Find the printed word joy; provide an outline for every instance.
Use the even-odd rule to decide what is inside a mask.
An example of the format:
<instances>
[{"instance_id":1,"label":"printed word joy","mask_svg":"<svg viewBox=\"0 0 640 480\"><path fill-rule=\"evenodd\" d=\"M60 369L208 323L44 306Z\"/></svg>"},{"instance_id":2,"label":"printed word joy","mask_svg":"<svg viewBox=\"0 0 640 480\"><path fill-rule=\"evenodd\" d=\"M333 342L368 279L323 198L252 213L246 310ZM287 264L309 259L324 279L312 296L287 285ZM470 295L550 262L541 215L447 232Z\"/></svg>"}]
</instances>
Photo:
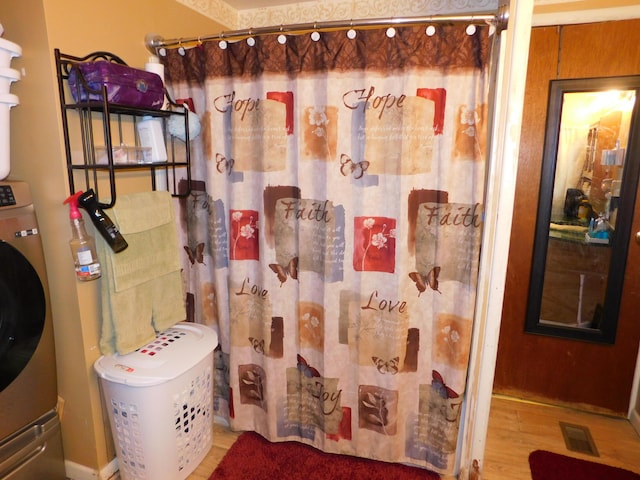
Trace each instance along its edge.
<instances>
[{"instance_id":1,"label":"printed word joy","mask_svg":"<svg viewBox=\"0 0 640 480\"><path fill-rule=\"evenodd\" d=\"M378 114L378 118L381 119L384 113L393 108L401 109L407 96L401 93L399 96L389 93L378 95L375 94L375 87L371 86L368 90L362 89L353 90L346 92L343 96L343 102L346 107L352 110L355 110L362 106L363 110L372 109Z\"/></svg>"},{"instance_id":2,"label":"printed word joy","mask_svg":"<svg viewBox=\"0 0 640 480\"><path fill-rule=\"evenodd\" d=\"M328 392L324 384L320 381L316 381L315 384L308 382L306 385L306 389L309 394L320 402L321 410L324 415L331 415L339 405L341 396L341 389L333 392Z\"/></svg>"}]
</instances>

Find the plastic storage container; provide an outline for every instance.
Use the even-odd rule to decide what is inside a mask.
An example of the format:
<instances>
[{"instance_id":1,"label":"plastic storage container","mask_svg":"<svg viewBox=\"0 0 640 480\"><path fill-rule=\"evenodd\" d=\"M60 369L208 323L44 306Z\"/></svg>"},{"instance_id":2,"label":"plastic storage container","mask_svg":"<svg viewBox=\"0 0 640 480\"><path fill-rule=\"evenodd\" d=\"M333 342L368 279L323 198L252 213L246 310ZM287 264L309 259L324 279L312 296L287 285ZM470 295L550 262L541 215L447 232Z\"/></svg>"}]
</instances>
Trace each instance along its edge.
<instances>
[{"instance_id":1,"label":"plastic storage container","mask_svg":"<svg viewBox=\"0 0 640 480\"><path fill-rule=\"evenodd\" d=\"M113 164L117 165L136 164L145 163L145 159L150 156L150 148L128 146L126 145L117 146L112 148L112 156ZM99 165L108 165L107 149L103 146L95 146L96 154L96 163Z\"/></svg>"},{"instance_id":2,"label":"plastic storage container","mask_svg":"<svg viewBox=\"0 0 640 480\"><path fill-rule=\"evenodd\" d=\"M199 324L181 322L158 334L155 341L127 355L112 355L100 357L94 365L102 384L104 398L116 448L121 480L184 480L204 458L212 446L213 412L213 352L218 342L216 333L210 328Z\"/></svg>"},{"instance_id":3,"label":"plastic storage container","mask_svg":"<svg viewBox=\"0 0 640 480\"><path fill-rule=\"evenodd\" d=\"M22 56L22 49L20 45L14 43L7 40L3 38L0 38L0 67L9 67L10 64L13 58Z\"/></svg>"}]
</instances>

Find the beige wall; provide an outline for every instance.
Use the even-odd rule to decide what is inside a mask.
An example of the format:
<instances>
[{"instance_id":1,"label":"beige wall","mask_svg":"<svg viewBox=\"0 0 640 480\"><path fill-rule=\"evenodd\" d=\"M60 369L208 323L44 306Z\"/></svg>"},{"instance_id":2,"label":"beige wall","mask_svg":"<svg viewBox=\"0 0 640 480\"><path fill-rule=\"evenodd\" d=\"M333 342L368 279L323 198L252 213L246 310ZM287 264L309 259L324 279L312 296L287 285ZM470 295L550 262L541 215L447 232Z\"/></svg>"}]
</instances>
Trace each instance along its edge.
<instances>
[{"instance_id":1,"label":"beige wall","mask_svg":"<svg viewBox=\"0 0 640 480\"><path fill-rule=\"evenodd\" d=\"M23 78L12 86L11 92L19 96L20 105L11 110L11 171L7 180L25 180L32 188L47 262L56 340L59 396L65 401L62 411L63 439L66 459L92 469L102 469L113 457L111 442L104 427L98 387L92 365L100 354L97 346L99 334L99 281L81 283L76 281L68 244L70 233L67 208L61 204L68 194L68 190L53 53L54 47L73 55L82 56L97 50L111 51L133 66L142 67L149 55L144 45L145 34L156 33L168 38L214 33L222 30L218 24L171 0L111 0L107 2L87 0L1 0L0 5L0 21L5 29L4 38L20 45L24 51L22 57L13 60L12 67L23 71Z\"/></svg>"},{"instance_id":2,"label":"beige wall","mask_svg":"<svg viewBox=\"0 0 640 480\"><path fill-rule=\"evenodd\" d=\"M68 192L53 54L53 48L60 48L63 52L80 56L96 50L108 50L118 55L133 66L142 66L149 54L143 44L146 33L157 33L166 38L190 37L222 31L220 25L173 0L111 0L107 2L91 0L0 0L0 20L5 30L4 38L23 46L23 57L13 60L12 67L25 70L23 79L12 86L12 92L19 96L21 105L11 110L11 146L12 168L9 179L27 181L33 189L47 263L56 338L59 393L65 402L62 417L65 454L67 460L99 470L114 457L104 427L96 379L92 366L100 354L97 345L99 333L99 281L83 284L76 281L68 245L69 236L68 213L62 202Z\"/></svg>"}]
</instances>

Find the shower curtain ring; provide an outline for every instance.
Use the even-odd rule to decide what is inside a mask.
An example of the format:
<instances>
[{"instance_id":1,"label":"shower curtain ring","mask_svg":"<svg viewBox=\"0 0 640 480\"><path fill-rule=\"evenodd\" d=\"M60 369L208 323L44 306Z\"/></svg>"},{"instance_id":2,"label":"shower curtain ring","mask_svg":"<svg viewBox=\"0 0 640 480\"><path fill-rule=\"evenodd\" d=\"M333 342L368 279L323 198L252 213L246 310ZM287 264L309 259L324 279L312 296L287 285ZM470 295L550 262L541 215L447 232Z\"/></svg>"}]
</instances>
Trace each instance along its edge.
<instances>
[{"instance_id":1,"label":"shower curtain ring","mask_svg":"<svg viewBox=\"0 0 640 480\"><path fill-rule=\"evenodd\" d=\"M313 28L313 32L311 33L311 37L312 41L317 42L320 38L320 34L317 29L317 22L314 22Z\"/></svg>"},{"instance_id":2,"label":"shower curtain ring","mask_svg":"<svg viewBox=\"0 0 640 480\"><path fill-rule=\"evenodd\" d=\"M218 45L220 49L225 50L227 47L227 41L223 38L225 38L225 32L221 32L219 36L220 40L219 44Z\"/></svg>"},{"instance_id":3,"label":"shower curtain ring","mask_svg":"<svg viewBox=\"0 0 640 480\"><path fill-rule=\"evenodd\" d=\"M248 35L249 35L247 39L246 40L247 45L251 46L251 47L255 46L255 40L253 37L253 31L252 26L250 29L249 27Z\"/></svg>"},{"instance_id":4,"label":"shower curtain ring","mask_svg":"<svg viewBox=\"0 0 640 480\"><path fill-rule=\"evenodd\" d=\"M348 39L352 40L356 38L357 34L355 30L354 28L353 30L353 20L351 19L349 24L349 28L346 34Z\"/></svg>"},{"instance_id":5,"label":"shower curtain ring","mask_svg":"<svg viewBox=\"0 0 640 480\"><path fill-rule=\"evenodd\" d=\"M277 39L280 44L283 45L287 42L286 35L285 35L282 33L284 29L282 23L280 27L280 32L281 32Z\"/></svg>"}]
</instances>

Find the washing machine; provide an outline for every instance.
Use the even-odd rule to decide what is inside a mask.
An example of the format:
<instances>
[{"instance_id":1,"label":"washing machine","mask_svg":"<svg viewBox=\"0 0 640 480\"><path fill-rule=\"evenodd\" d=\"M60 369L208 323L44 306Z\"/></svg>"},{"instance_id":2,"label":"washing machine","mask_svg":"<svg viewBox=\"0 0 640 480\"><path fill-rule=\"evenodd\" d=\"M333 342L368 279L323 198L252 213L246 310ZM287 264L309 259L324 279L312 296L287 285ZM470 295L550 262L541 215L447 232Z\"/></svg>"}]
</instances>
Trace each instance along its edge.
<instances>
[{"instance_id":1,"label":"washing machine","mask_svg":"<svg viewBox=\"0 0 640 480\"><path fill-rule=\"evenodd\" d=\"M0 182L0 480L65 480L65 475L59 417L55 408L57 403L57 381L52 319L43 250L30 188L26 182Z\"/></svg>"}]
</instances>

